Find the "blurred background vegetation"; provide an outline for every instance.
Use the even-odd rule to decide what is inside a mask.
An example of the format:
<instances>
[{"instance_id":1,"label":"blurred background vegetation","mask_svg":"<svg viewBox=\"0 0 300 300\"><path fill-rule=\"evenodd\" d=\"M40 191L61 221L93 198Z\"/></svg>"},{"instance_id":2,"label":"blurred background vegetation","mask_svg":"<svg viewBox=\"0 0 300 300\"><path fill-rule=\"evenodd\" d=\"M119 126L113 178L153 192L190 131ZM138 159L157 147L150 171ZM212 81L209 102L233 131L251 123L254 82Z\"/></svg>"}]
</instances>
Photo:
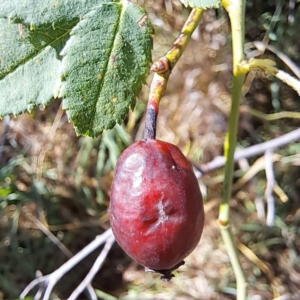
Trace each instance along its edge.
<instances>
[{"instance_id":1,"label":"blurred background vegetation","mask_svg":"<svg viewBox=\"0 0 300 300\"><path fill-rule=\"evenodd\" d=\"M46 108L40 107L31 114L26 114L13 118L5 118L1 121L0 204L0 299L16 299L29 282L35 278L37 269L44 275L51 272L109 227L108 217L109 193L114 167L119 155L130 143L142 138L143 125L148 89L146 84L138 100L136 109L130 113L123 125L106 132L100 138L77 137L60 106L60 101L56 101ZM157 138L178 145L194 164L200 165L221 154L230 104L231 70L231 50L230 27L226 13L220 9L206 11L186 51L173 71L160 109ZM275 195L276 207L275 226L266 227L264 217L266 178L264 171L259 172L233 194L231 202L231 223L240 248L245 245L241 260L249 286L249 299L272 299L274 288L287 299L300 299L299 289L300 285L300 212L299 208L300 178L300 143L293 143L276 151L284 158L274 164L274 171L279 190ZM205 198L206 224L201 242L170 283L163 283L157 276L145 273L142 267L131 261L115 243L103 267L94 280L93 285L98 291L99 299L235 299L235 279L216 222L224 171L218 170L202 178L201 187ZM279 67L295 76L286 58L292 59L299 73L300 59L300 41L299 36L300 8L299 1L267 1L248 0L246 14L246 52L249 57L268 57L276 61ZM294 119L277 119L270 121L257 116L257 110L266 114L284 111L298 111L300 119L300 103L298 94L277 80L252 71L247 78L242 102L239 129L239 149L275 138L300 126L300 120ZM156 30L153 59L157 59L170 49L189 12L178 0L151 0L137 2L145 7ZM100 250L97 250L66 276L55 288L57 299L66 299L87 273ZM240 178L259 158L255 157L236 166L236 181ZM260 53L254 46L263 41L267 47Z\"/></svg>"}]
</instances>

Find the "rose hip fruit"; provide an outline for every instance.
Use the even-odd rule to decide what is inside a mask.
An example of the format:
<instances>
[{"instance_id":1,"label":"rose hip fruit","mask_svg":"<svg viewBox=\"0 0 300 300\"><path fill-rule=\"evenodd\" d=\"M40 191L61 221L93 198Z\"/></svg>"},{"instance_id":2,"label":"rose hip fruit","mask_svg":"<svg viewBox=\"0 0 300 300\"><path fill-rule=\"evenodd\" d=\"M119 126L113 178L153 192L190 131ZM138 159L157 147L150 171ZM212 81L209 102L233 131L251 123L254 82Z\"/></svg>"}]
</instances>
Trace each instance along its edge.
<instances>
[{"instance_id":1,"label":"rose hip fruit","mask_svg":"<svg viewBox=\"0 0 300 300\"><path fill-rule=\"evenodd\" d=\"M163 275L161 279L168 280L172 277L171 272L184 263L183 259L191 253L199 242L202 233L204 222L204 211L202 198L198 183L190 163L176 146L159 140L149 139L134 143L123 152L117 163L111 190L110 215L111 226L117 242L130 257L145 267L149 271L157 272Z\"/></svg>"}]
</instances>

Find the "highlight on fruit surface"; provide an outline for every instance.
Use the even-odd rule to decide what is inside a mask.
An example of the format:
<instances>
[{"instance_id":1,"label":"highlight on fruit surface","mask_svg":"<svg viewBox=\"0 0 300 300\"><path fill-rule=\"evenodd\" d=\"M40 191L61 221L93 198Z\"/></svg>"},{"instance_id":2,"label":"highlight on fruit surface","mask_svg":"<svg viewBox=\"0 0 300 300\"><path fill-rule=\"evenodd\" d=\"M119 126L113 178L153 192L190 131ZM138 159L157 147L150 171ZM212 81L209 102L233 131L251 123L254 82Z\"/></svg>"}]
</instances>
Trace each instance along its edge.
<instances>
[{"instance_id":1,"label":"highlight on fruit surface","mask_svg":"<svg viewBox=\"0 0 300 300\"><path fill-rule=\"evenodd\" d=\"M198 183L190 163L176 146L159 140L147 139L135 143L126 149L121 155L117 163L111 190L110 217L111 226L116 239L121 248L133 259L145 267L146 271L150 271L160 273L163 280L170 280L172 276L172 271L184 264L183 260L192 252L199 242L202 233L204 222L204 211L202 198Z\"/></svg>"}]
</instances>

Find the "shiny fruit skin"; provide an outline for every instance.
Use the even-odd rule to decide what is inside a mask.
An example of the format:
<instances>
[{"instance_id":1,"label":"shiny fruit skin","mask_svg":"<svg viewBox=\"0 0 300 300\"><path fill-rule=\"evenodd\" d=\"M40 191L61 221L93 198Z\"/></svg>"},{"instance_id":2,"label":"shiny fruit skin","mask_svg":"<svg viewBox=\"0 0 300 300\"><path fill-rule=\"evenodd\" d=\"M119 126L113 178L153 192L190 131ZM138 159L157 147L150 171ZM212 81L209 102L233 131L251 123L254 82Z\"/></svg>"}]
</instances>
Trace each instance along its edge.
<instances>
[{"instance_id":1,"label":"shiny fruit skin","mask_svg":"<svg viewBox=\"0 0 300 300\"><path fill-rule=\"evenodd\" d=\"M190 163L176 146L159 140L147 139L149 140L136 142L125 150L120 157L117 163L111 190L110 219L112 229L118 243L129 256L142 265L155 271L171 269L178 264L194 250L200 240L204 223L204 211L202 198L198 183Z\"/></svg>"}]
</instances>

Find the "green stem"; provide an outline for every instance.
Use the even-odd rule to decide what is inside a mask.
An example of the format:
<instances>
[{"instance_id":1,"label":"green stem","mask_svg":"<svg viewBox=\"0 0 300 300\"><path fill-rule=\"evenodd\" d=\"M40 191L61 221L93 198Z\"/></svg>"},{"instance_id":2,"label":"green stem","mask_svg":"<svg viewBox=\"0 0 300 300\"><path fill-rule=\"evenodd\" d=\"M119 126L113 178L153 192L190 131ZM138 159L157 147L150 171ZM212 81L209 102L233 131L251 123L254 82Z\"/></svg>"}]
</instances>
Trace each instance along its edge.
<instances>
[{"instance_id":1,"label":"green stem","mask_svg":"<svg viewBox=\"0 0 300 300\"><path fill-rule=\"evenodd\" d=\"M195 29L198 25L202 15L203 11L203 10L198 8L194 8L191 12L182 29L181 32L178 37L173 44L173 47L165 56L168 60L171 68L173 68L178 61L185 49L187 45L191 38L191 36Z\"/></svg>"},{"instance_id":2,"label":"green stem","mask_svg":"<svg viewBox=\"0 0 300 300\"><path fill-rule=\"evenodd\" d=\"M224 144L224 155L226 159L225 168L225 179L223 189L223 193L219 211L219 220L224 227L228 224L230 207L229 205L229 201L231 197L232 188L232 184L234 164L234 154L237 142L237 133L239 114L239 110L240 100L242 96L242 88L244 80L244 75L233 75L233 87L231 92L232 94L232 103L227 134Z\"/></svg>"},{"instance_id":3,"label":"green stem","mask_svg":"<svg viewBox=\"0 0 300 300\"><path fill-rule=\"evenodd\" d=\"M144 139L155 139L156 135L156 120L159 109L160 100L164 92L172 69L178 61L185 49L187 45L191 38L192 33L198 25L202 15L203 9L194 8L191 12L182 29L178 37L174 42L172 48L167 54L152 65L151 70L155 72L151 83L147 107L145 124Z\"/></svg>"},{"instance_id":4,"label":"green stem","mask_svg":"<svg viewBox=\"0 0 300 300\"><path fill-rule=\"evenodd\" d=\"M245 278L240 262L238 258L238 254L236 246L234 242L234 238L232 234L229 226L222 226L221 229L221 233L223 241L226 246L227 252L236 278L237 286L237 300L242 300L246 299L246 283Z\"/></svg>"},{"instance_id":5,"label":"green stem","mask_svg":"<svg viewBox=\"0 0 300 300\"><path fill-rule=\"evenodd\" d=\"M225 178L222 201L221 202L219 214L219 221L225 226L227 225L229 218L229 200L231 196L234 161L234 153L237 141L237 132L240 100L242 97L242 88L244 81L245 75L238 72L238 65L244 58L244 18L245 0L230 0L228 1L223 1L223 5L228 12L230 17L232 34L233 61L232 96L232 103L227 134L224 145L224 154L226 159L225 170Z\"/></svg>"},{"instance_id":6,"label":"green stem","mask_svg":"<svg viewBox=\"0 0 300 300\"><path fill-rule=\"evenodd\" d=\"M229 201L231 197L234 165L234 154L237 142L237 133L240 101L242 97L242 89L245 78L245 75L240 72L238 66L244 59L244 30L245 0L223 0L222 4L229 14L231 24L233 61L232 95L232 103L227 133L224 145L224 155L226 159L225 168L225 176L222 199L219 210L219 222L221 229L222 238L226 246L233 270L236 277L237 285L237 299L242 300L246 299L246 281L238 256L229 225L229 216L230 208Z\"/></svg>"}]
</instances>

